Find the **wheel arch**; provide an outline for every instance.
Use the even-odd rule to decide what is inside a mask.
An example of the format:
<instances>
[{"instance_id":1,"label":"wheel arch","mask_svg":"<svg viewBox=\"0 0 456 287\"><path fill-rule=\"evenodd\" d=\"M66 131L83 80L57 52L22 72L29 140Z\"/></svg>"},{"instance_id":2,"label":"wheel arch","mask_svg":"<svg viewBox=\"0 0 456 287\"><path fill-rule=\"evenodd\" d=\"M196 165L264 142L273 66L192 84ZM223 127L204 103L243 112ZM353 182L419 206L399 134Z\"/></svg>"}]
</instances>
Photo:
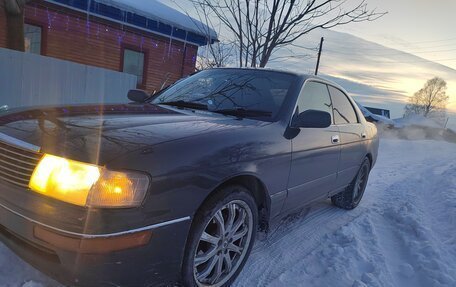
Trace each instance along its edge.
<instances>
[{"instance_id":1,"label":"wheel arch","mask_svg":"<svg viewBox=\"0 0 456 287\"><path fill-rule=\"evenodd\" d=\"M250 174L240 174L231 177L224 180L209 192L195 212L195 215L202 210L205 204L218 194L224 187L233 186L241 186L245 188L249 191L256 203L258 208L258 228L257 232L260 231L267 232L269 225L269 212L271 199L265 185L257 176ZM189 232L186 239L184 251L182 258L180 267L183 273L185 271L185 263L189 256L187 251L191 242L191 231L197 222L194 220L195 216L192 217ZM183 283L183 277L181 276L178 281Z\"/></svg>"},{"instance_id":2,"label":"wheel arch","mask_svg":"<svg viewBox=\"0 0 456 287\"><path fill-rule=\"evenodd\" d=\"M271 198L267 189L265 185L257 176L250 174L240 174L231 177L224 180L212 190L202 202L198 209L198 212L203 205L213 196L221 189L227 186L235 185L239 185L244 187L250 192L254 199L257 205L258 211L258 225L259 231L267 232L269 227L270 214Z\"/></svg>"}]
</instances>

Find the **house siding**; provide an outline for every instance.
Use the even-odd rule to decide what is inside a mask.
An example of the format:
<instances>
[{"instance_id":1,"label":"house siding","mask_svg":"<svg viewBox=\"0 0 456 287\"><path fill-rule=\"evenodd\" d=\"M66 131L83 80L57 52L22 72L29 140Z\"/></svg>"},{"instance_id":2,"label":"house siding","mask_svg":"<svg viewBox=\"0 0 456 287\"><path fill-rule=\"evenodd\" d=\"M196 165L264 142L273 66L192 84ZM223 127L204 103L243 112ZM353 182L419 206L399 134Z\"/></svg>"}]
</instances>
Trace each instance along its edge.
<instances>
[{"instance_id":1,"label":"house siding","mask_svg":"<svg viewBox=\"0 0 456 287\"><path fill-rule=\"evenodd\" d=\"M123 26L119 24L102 19L92 17L88 18L85 14L72 10L40 1L34 1L27 5L25 12L25 23L42 26L42 54L47 56L93 66L121 71L123 48L131 48L145 53L145 81L139 87L151 92L159 89L163 84L167 85L193 72L195 68L195 61L198 47L190 44L164 37L144 31ZM0 17L0 46L6 47L6 36L5 25L1 22L6 17Z\"/></svg>"}]
</instances>

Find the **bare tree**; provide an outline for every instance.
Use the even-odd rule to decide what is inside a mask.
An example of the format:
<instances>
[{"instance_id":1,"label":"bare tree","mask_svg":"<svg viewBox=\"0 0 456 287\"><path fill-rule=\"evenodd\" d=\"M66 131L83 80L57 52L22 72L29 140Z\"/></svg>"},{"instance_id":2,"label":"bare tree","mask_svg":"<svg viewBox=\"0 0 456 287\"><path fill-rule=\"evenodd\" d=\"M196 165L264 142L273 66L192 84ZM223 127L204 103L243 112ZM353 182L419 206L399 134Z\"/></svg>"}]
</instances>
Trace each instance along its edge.
<instances>
[{"instance_id":1,"label":"bare tree","mask_svg":"<svg viewBox=\"0 0 456 287\"><path fill-rule=\"evenodd\" d=\"M194 21L195 25L198 29L207 39L207 45L204 46L198 49L198 52L196 64L196 69L201 70L219 67L224 67L231 64L234 53L234 46L232 41L227 41L223 39L217 39L214 28L218 27L218 35L220 35L220 21L214 22L216 18L209 7L199 5L195 2L193 2L194 6L194 11L199 21L200 22ZM173 3L186 13L189 18L193 19L192 17L177 1L173 0Z\"/></svg>"},{"instance_id":2,"label":"bare tree","mask_svg":"<svg viewBox=\"0 0 456 287\"><path fill-rule=\"evenodd\" d=\"M214 39L213 31L213 27L218 27L218 33L220 36L220 23L214 23L212 19L214 19L212 12L208 7L203 6L199 7L195 7L195 9L199 19L203 24L200 30L205 34L208 41L207 45L203 49L199 49L198 59L197 64L197 69L204 69L227 66L231 60L233 53L233 47L232 43L227 43L218 39Z\"/></svg>"},{"instance_id":3,"label":"bare tree","mask_svg":"<svg viewBox=\"0 0 456 287\"><path fill-rule=\"evenodd\" d=\"M219 41L212 43L213 44L208 43L208 45L199 49L198 54L196 65L197 70L201 70L219 67L225 67L231 63L233 58L234 48L233 44L224 43Z\"/></svg>"},{"instance_id":4,"label":"bare tree","mask_svg":"<svg viewBox=\"0 0 456 287\"><path fill-rule=\"evenodd\" d=\"M7 47L11 49L22 51L26 50L25 49L24 36L24 9L26 4L32 0L1 0L3 5L2 6L6 13L7 37Z\"/></svg>"},{"instance_id":5,"label":"bare tree","mask_svg":"<svg viewBox=\"0 0 456 287\"><path fill-rule=\"evenodd\" d=\"M378 13L374 10L368 10L366 0L191 0L200 10L207 9L213 12L221 22L232 34L238 48L238 58L239 66L264 67L268 62L273 52L280 48L291 44L298 39L318 28L327 29L354 22L371 21L382 16L386 13Z\"/></svg>"},{"instance_id":6,"label":"bare tree","mask_svg":"<svg viewBox=\"0 0 456 287\"><path fill-rule=\"evenodd\" d=\"M404 117L416 114L421 115L425 117L444 117L446 112L446 106L450 97L446 93L447 87L447 83L443 79L438 77L434 77L426 82L423 88L418 91L409 99L409 103L405 107Z\"/></svg>"}]
</instances>

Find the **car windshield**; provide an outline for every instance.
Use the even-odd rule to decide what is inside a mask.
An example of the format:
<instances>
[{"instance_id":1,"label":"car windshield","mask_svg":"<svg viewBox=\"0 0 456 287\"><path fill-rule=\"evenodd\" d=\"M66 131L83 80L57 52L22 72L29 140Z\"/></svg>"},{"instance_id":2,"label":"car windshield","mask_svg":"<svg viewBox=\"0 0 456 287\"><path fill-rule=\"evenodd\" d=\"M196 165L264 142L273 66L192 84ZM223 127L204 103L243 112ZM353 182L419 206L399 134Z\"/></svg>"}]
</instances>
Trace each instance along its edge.
<instances>
[{"instance_id":1,"label":"car windshield","mask_svg":"<svg viewBox=\"0 0 456 287\"><path fill-rule=\"evenodd\" d=\"M271 71L229 69L214 69L200 72L170 87L162 92L151 101L155 104L165 104L196 109L201 109L219 113L233 115L241 117L253 118L266 121L273 121L279 111L290 88L297 77L291 74Z\"/></svg>"}]
</instances>

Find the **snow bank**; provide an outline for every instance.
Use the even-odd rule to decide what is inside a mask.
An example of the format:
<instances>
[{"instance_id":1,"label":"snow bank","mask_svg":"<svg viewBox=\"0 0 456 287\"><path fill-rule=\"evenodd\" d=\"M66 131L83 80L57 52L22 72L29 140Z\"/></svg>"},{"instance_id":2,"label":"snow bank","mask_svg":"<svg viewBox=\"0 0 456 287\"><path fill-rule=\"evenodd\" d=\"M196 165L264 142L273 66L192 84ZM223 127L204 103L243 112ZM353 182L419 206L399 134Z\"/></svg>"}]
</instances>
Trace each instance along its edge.
<instances>
[{"instance_id":1,"label":"snow bank","mask_svg":"<svg viewBox=\"0 0 456 287\"><path fill-rule=\"evenodd\" d=\"M387 139L381 141L377 164L371 174L365 196L357 210L345 211L332 206L329 201L319 203L282 221L280 225L273 227L269 236L264 240L257 242L243 271L234 286L241 287L267 286L271 287L294 286L345 286L362 287L399 286L403 287L456 286L456 144L439 141L408 141ZM0 243L0 287L53 287L58 285L19 259Z\"/></svg>"},{"instance_id":2,"label":"snow bank","mask_svg":"<svg viewBox=\"0 0 456 287\"><path fill-rule=\"evenodd\" d=\"M445 129L442 124L432 119L417 115L404 118L394 119L394 125L379 127L379 134L384 138L390 138L414 140L421 140L430 139L434 140L447 141L452 143L456 143L456 132L450 129Z\"/></svg>"},{"instance_id":3,"label":"snow bank","mask_svg":"<svg viewBox=\"0 0 456 287\"><path fill-rule=\"evenodd\" d=\"M442 129L443 127L444 126L433 119L424 117L425 116L419 115L412 115L407 117L395 119L394 122L396 127L401 128L411 126L417 126L429 128L438 128Z\"/></svg>"}]
</instances>

